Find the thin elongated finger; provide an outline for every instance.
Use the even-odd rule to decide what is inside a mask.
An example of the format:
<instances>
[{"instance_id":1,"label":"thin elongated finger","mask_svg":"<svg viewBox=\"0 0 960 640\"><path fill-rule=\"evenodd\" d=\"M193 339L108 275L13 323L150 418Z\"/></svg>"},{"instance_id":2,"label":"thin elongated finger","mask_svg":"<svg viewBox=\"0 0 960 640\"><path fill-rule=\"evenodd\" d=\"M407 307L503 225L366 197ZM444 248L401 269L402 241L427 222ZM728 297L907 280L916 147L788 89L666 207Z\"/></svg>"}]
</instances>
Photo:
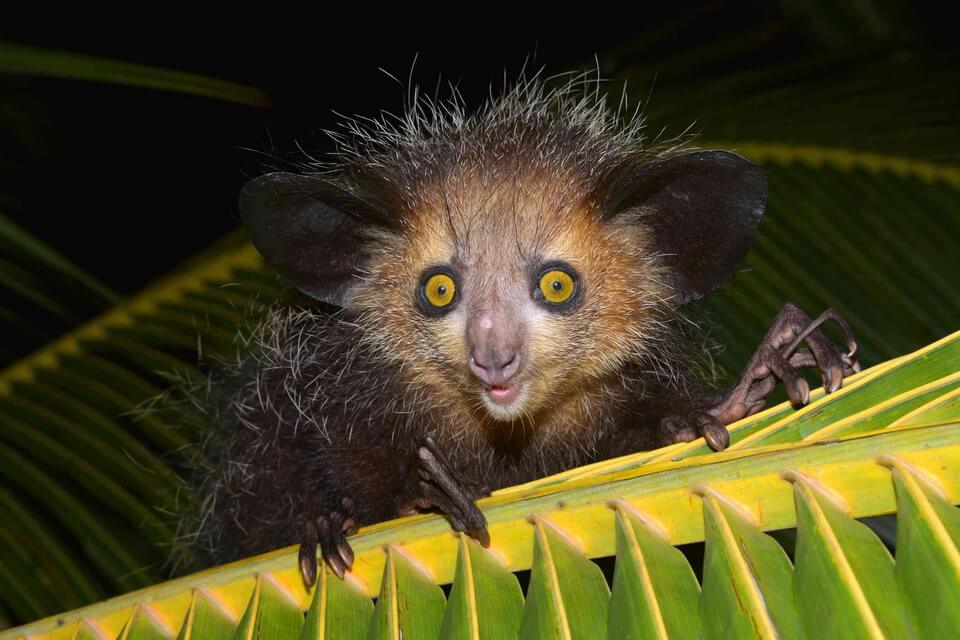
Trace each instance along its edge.
<instances>
[{"instance_id":1,"label":"thin elongated finger","mask_svg":"<svg viewBox=\"0 0 960 640\"><path fill-rule=\"evenodd\" d=\"M824 388L827 393L832 393L841 387L843 382L845 365L842 356L830 341L825 337L821 331L817 330L807 333L806 342L815 360L815 366L819 368Z\"/></svg>"},{"instance_id":2,"label":"thin elongated finger","mask_svg":"<svg viewBox=\"0 0 960 640\"><path fill-rule=\"evenodd\" d=\"M469 502L465 507L451 499L442 489L428 482L422 482L420 488L421 494L429 505L445 514L455 530L464 532L474 538L484 546L488 546L490 541L485 518L482 513L473 502Z\"/></svg>"},{"instance_id":3,"label":"thin elongated finger","mask_svg":"<svg viewBox=\"0 0 960 640\"><path fill-rule=\"evenodd\" d=\"M809 349L803 348L805 349L799 349L791 355L788 361L790 365L797 369L804 368L814 367L818 366L815 357Z\"/></svg>"},{"instance_id":4,"label":"thin elongated finger","mask_svg":"<svg viewBox=\"0 0 960 640\"><path fill-rule=\"evenodd\" d=\"M831 393L841 388L847 370L846 363L850 359L857 346L852 337L849 326L835 310L829 309L815 319L811 321L797 333L796 337L790 345L780 353L784 355L790 354L802 341L806 342L816 364L803 363L804 366L815 366L819 368L824 389L827 393ZM843 355L824 334L819 328L826 320L833 320L840 324L844 332L844 338L851 353ZM791 356L791 364L796 367Z\"/></svg>"},{"instance_id":5,"label":"thin elongated finger","mask_svg":"<svg viewBox=\"0 0 960 640\"><path fill-rule=\"evenodd\" d=\"M433 481L436 482L459 512L467 528L468 533L482 542L486 541L485 546L489 543L489 535L487 531L485 518L470 496L465 493L459 482L454 479L445 465L441 463L439 458L428 447L421 447L418 452L421 462L429 471Z\"/></svg>"},{"instance_id":6,"label":"thin elongated finger","mask_svg":"<svg viewBox=\"0 0 960 640\"><path fill-rule=\"evenodd\" d=\"M784 353L789 354L798 347L800 343L807 339L809 335L818 330L820 326L829 320L833 320L840 326L847 349L846 357L852 358L858 349L857 343L851 328L845 319L834 309L830 308L821 313L817 318L804 323L799 318L796 320L806 325L801 329L798 327L796 336Z\"/></svg>"},{"instance_id":7,"label":"thin elongated finger","mask_svg":"<svg viewBox=\"0 0 960 640\"><path fill-rule=\"evenodd\" d=\"M793 404L802 406L808 404L810 390L808 384L777 350L768 347L762 354L762 360L765 364L783 384L789 398Z\"/></svg>"},{"instance_id":8,"label":"thin elongated finger","mask_svg":"<svg viewBox=\"0 0 960 640\"><path fill-rule=\"evenodd\" d=\"M754 382L748 390L745 402L748 408L746 413L743 417L755 413L764 407L767 399L776 387L777 381L773 373L765 378Z\"/></svg>"},{"instance_id":9,"label":"thin elongated finger","mask_svg":"<svg viewBox=\"0 0 960 640\"><path fill-rule=\"evenodd\" d=\"M861 371L861 366L857 358L851 356L843 355L842 358L844 363L845 369L845 375L850 375Z\"/></svg>"}]
</instances>

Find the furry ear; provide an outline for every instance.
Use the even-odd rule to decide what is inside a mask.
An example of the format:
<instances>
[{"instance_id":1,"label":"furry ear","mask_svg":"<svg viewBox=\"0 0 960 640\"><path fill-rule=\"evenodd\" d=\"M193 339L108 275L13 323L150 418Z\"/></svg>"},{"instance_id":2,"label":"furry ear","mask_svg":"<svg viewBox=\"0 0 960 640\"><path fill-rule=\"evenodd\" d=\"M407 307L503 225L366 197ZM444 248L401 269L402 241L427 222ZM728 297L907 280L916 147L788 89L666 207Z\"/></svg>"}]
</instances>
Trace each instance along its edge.
<instances>
[{"instance_id":1,"label":"furry ear","mask_svg":"<svg viewBox=\"0 0 960 640\"><path fill-rule=\"evenodd\" d=\"M764 213L767 193L767 179L761 169L743 157L726 151L702 151L684 154L652 162L631 172L628 180L621 176L614 212L634 211L642 213L642 220L654 233L654 246L663 255L679 305L702 297L730 276L749 250L758 225Z\"/></svg>"},{"instance_id":2,"label":"furry ear","mask_svg":"<svg viewBox=\"0 0 960 640\"><path fill-rule=\"evenodd\" d=\"M268 264L303 292L318 300L341 307L349 306L353 290L366 260L363 231L369 223L340 189L317 177L278 172L265 175L250 181L242 188L239 199L239 212L251 239Z\"/></svg>"}]
</instances>

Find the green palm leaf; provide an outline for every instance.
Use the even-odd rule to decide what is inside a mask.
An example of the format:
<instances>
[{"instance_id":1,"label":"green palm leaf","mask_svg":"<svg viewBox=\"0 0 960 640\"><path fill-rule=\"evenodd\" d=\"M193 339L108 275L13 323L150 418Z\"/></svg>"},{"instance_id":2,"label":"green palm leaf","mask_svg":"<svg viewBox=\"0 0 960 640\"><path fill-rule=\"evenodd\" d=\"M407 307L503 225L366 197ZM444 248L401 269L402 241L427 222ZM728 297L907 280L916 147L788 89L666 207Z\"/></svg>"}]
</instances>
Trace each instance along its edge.
<instances>
[{"instance_id":1,"label":"green palm leaf","mask_svg":"<svg viewBox=\"0 0 960 640\"><path fill-rule=\"evenodd\" d=\"M362 640L366 637L367 625L373 611L372 602L348 583L340 580L325 570L318 578L319 582L310 605L300 638L302 640L326 640L330 638L342 638L346 640Z\"/></svg>"},{"instance_id":2,"label":"green palm leaf","mask_svg":"<svg viewBox=\"0 0 960 640\"><path fill-rule=\"evenodd\" d=\"M199 268L189 269L122 304L0 373L0 474L10 502L46 523L42 537L25 528L10 531L16 544L39 569L50 586L36 589L31 605L18 604L16 610L25 617L56 611L65 601L79 604L158 581L164 574L176 520L165 514L184 508L192 497L184 494L177 468L190 454L197 437L190 423L171 428L169 420L150 407L170 381L157 372L172 371L198 376L195 365L198 340L207 347L218 338L204 327L237 327L251 301L245 297L221 294L224 281L244 282L243 275L232 276L250 265L259 266L259 258L249 245L235 243ZM184 323L178 305L190 294L217 296L229 304L216 315L217 326L201 311ZM75 549L71 554L58 553L57 563L50 563L51 549ZM65 568L83 580L63 581ZM227 354L233 343L221 338L221 353ZM150 326L141 320L148 315Z\"/></svg>"},{"instance_id":3,"label":"green palm leaf","mask_svg":"<svg viewBox=\"0 0 960 640\"><path fill-rule=\"evenodd\" d=\"M494 557L482 549L477 542L461 534L459 538L456 573L445 611L440 635L445 638L462 638L466 640L487 640L516 638L519 630L523 606L523 596L516 578Z\"/></svg>"},{"instance_id":4,"label":"green palm leaf","mask_svg":"<svg viewBox=\"0 0 960 640\"><path fill-rule=\"evenodd\" d=\"M433 638L443 629L443 637L491 637L470 619L482 610L492 626L519 624L520 638L630 637L631 630L653 629L655 638L700 627L711 637L909 637L915 625L942 628L951 622L930 612L951 608L956 591L960 516L951 503L960 500L960 403L950 402L959 392L949 390L903 418L891 417L868 432L836 436L831 427L846 417L836 406L855 411L869 398L878 412L887 398L916 394L928 376L951 377L960 372L960 332L917 352L858 374L840 392L819 398L800 411L779 405L733 426L734 433L790 430L813 414L834 416L800 439L772 444L757 439L729 452L692 454L700 443L681 444L585 467L561 481L551 478L500 491L480 503L490 524L491 546L486 550L452 532L441 516L419 515L366 528L351 539L356 555L354 570L345 582L325 574L311 595L301 585L294 547L158 585L0 635L4 637L63 638L86 625L122 637L188 637L199 616L225 636L233 628L238 637L287 638L305 632L308 637L338 637L329 619L340 619L344 637ZM896 512L901 533L894 558L872 531L854 518ZM706 540L701 592L686 560L668 546ZM521 613L507 570L533 569ZM797 541L792 560L776 539L763 532L797 526ZM612 594L600 570L587 557L617 556ZM454 581L448 600L435 585ZM922 581L920 594L906 587ZM377 595L376 609L363 600Z\"/></svg>"},{"instance_id":5,"label":"green palm leaf","mask_svg":"<svg viewBox=\"0 0 960 640\"><path fill-rule=\"evenodd\" d=\"M703 629L697 608L701 588L683 553L669 545L663 532L643 521L628 507L617 505L617 561L611 593L609 628L611 634L620 634L630 637L646 637L664 640L673 637L701 637Z\"/></svg>"},{"instance_id":6,"label":"green palm leaf","mask_svg":"<svg viewBox=\"0 0 960 640\"><path fill-rule=\"evenodd\" d=\"M704 626L705 637L725 637L802 638L802 633L792 590L792 566L782 547L772 538L761 533L748 518L737 512L737 505L727 504L722 496L706 491L701 496L703 501L706 550L703 572L703 589L700 601L701 621L711 621Z\"/></svg>"},{"instance_id":7,"label":"green palm leaf","mask_svg":"<svg viewBox=\"0 0 960 640\"><path fill-rule=\"evenodd\" d=\"M73 80L93 81L178 92L260 107L270 106L270 102L266 95L257 88L183 72L156 68L70 52L57 51L9 43L0 42L0 74L10 74L44 76Z\"/></svg>"},{"instance_id":8,"label":"green palm leaf","mask_svg":"<svg viewBox=\"0 0 960 640\"><path fill-rule=\"evenodd\" d=\"M599 568L585 559L582 550L547 521L535 518L532 573L524 607L520 638L561 638L565 640L590 636L603 637L606 629L609 589Z\"/></svg>"},{"instance_id":9,"label":"green palm leaf","mask_svg":"<svg viewBox=\"0 0 960 640\"><path fill-rule=\"evenodd\" d=\"M353 542L358 554L355 575L345 583L325 575L313 598L302 592L289 551L165 584L69 615L58 632L51 620L30 628L53 637L224 637L303 628L303 637L367 637L379 585L405 585L377 600L388 636L404 624L381 604L389 596L399 612L409 587L431 596L425 624L451 637L496 637L558 626L558 606L604 597L586 557L619 556L604 622L612 638L639 629L682 634L708 628L700 614L742 592L716 588L719 567L739 567L740 578L752 576L774 611L751 610L781 633L830 620L810 615L812 601L797 596L798 570L784 588L786 566L765 531L798 526L798 508L821 504L821 493L801 494L802 481L842 504L827 528L803 519L797 550L833 572L836 591L854 592L830 547L811 548L827 534L872 539L849 518L899 512L897 559L847 560L849 566L892 567L910 620L875 623L882 629L914 626L927 635L956 627L950 604L957 594L957 446L953 428L960 405L957 345L951 340L862 374L849 388L799 412L782 405L746 421L733 432L731 451L715 456L701 442L614 460L499 492L485 504L495 541L493 552L452 536L445 521L425 517L370 527ZM771 179L768 213L747 264L704 308L727 350L715 356L717 368L733 374L743 365L784 300L815 312L833 305L852 321L867 364L900 356L950 332L960 314L955 247L960 237L957 105L955 60L921 51L910 57L881 42L823 51L732 73L723 66L747 52L763 51L770 25L736 34L720 33L680 56L665 57L660 49L717 10L708 6L601 58L601 64L636 88L656 73L660 78L647 110L651 123L678 131L699 119L712 147L733 148L763 164ZM169 390L171 376L198 378L197 352L231 357L235 330L250 307L282 292L242 237L236 237L127 301L0 219L0 288L21 302L0 305L0 326L18 338L37 332L36 318L56 315L69 332L0 372L0 505L10 517L0 532L0 546L16 550L0 563L0 616L28 621L162 580L174 513L191 500L178 478L179 465L194 453L199 422L171 425L160 404L144 404ZM0 47L0 72L134 84L259 105L266 102L257 90L128 64L4 45ZM672 546L708 540L708 567L690 563ZM532 569L535 598L524 601L513 571ZM555 582L548 577L560 560L571 569ZM445 606L434 585L454 581ZM784 469L801 470L795 485L780 478ZM597 616L574 609L570 622ZM692 574L703 569L704 592ZM796 615L784 601L794 592ZM384 584L384 566L394 567Z\"/></svg>"}]
</instances>

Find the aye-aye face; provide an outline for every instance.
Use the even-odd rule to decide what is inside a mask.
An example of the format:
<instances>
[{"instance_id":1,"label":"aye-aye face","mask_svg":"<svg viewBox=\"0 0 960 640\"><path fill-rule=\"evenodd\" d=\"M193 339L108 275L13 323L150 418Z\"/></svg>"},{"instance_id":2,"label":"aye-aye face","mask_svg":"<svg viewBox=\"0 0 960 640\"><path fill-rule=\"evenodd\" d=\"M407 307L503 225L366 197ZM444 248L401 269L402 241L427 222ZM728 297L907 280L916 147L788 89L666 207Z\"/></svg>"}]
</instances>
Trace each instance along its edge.
<instances>
[{"instance_id":1,"label":"aye-aye face","mask_svg":"<svg viewBox=\"0 0 960 640\"><path fill-rule=\"evenodd\" d=\"M630 359L656 371L670 307L705 296L734 271L750 246L766 204L766 179L762 171L742 156L719 150L688 151L644 144L642 119L612 112L598 87L575 76L564 86L549 90L540 80L524 80L469 115L459 101L414 100L400 121L352 122L334 163L301 173L271 173L251 180L241 191L238 208L252 240L270 265L307 295L356 315L374 349L398 363L410 381L411 403L441 404L450 417L468 411L502 422L533 418L586 396L605 377L616 378Z\"/></svg>"},{"instance_id":2,"label":"aye-aye face","mask_svg":"<svg viewBox=\"0 0 960 640\"><path fill-rule=\"evenodd\" d=\"M388 355L399 360L413 381L427 385L444 403L456 403L499 421L534 418L594 388L603 377L617 372L627 360L641 358L656 342L667 296L650 235L637 216L625 215L606 220L559 176L549 178L514 175L510 177L449 176L406 215L398 231L373 235L363 281L354 290L351 306L358 311L368 336Z\"/></svg>"},{"instance_id":3,"label":"aye-aye face","mask_svg":"<svg viewBox=\"0 0 960 640\"><path fill-rule=\"evenodd\" d=\"M377 163L341 178L324 175L273 173L251 180L240 193L240 213L254 242L269 264L307 295L355 313L371 346L400 365L410 382L411 401L442 407L448 415L473 411L502 422L533 419L588 396L604 378L622 375L629 360L656 371L670 307L706 295L733 272L749 247L764 210L767 180L761 170L744 158L721 150L625 159L614 167L596 172L583 162L568 171L564 162L530 163L486 153L480 163L443 164L442 171L420 173L420 162L407 161L396 176Z\"/></svg>"}]
</instances>

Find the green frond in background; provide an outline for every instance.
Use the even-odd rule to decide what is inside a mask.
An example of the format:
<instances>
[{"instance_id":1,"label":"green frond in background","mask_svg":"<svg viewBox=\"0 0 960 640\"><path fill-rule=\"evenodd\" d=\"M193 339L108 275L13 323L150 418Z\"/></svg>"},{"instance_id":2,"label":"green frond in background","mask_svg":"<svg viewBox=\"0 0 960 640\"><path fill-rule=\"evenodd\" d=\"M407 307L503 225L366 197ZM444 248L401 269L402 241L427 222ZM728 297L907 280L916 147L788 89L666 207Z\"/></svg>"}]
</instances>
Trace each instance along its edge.
<instances>
[{"instance_id":1,"label":"green frond in background","mask_svg":"<svg viewBox=\"0 0 960 640\"><path fill-rule=\"evenodd\" d=\"M776 406L733 426L730 450L717 454L694 442L607 461L501 491L480 502L492 533L489 550L453 531L442 517L422 514L365 528L350 540L356 554L353 570L343 582L324 569L316 589L304 591L293 547L179 579L1 634L0 638L55 639L81 637L85 629L116 638L516 638L788 638L946 638L960 626L960 511L951 505L960 501L960 332L914 353L879 365L850 378L843 389L827 397L819 389L808 407ZM881 540L856 518L897 513L896 560ZM675 546L703 540L706 544L703 560L692 561ZM616 556L612 586L589 558ZM514 571L531 570L525 597ZM448 598L437 585L452 582ZM795 537L781 534L795 527Z\"/></svg>"},{"instance_id":2,"label":"green frond in background","mask_svg":"<svg viewBox=\"0 0 960 640\"><path fill-rule=\"evenodd\" d=\"M70 80L89 81L116 84L189 94L259 107L270 106L269 98L260 89L189 73L163 69L63 51L56 51L8 43L0 42L0 74L9 74L52 77Z\"/></svg>"},{"instance_id":3,"label":"green frond in background","mask_svg":"<svg viewBox=\"0 0 960 640\"><path fill-rule=\"evenodd\" d=\"M927 51L917 40L872 38L792 57L774 49L781 23L697 40L686 34L721 10L711 4L600 56L602 74L629 82L632 103L643 102L654 136L662 125L675 134L695 122L702 146L734 149L760 163L769 174L770 203L755 246L739 273L701 307L714 340L726 349L714 355L720 381L740 370L785 300L815 313L832 306L851 321L866 365L889 361L862 374L841 393L798 412L779 406L742 423L733 433L731 450L716 455L697 442L595 465L499 492L483 504L495 539L493 553L452 535L445 520L423 517L369 527L353 541L358 567L347 583L325 576L315 594L304 594L289 550L137 591L163 581L178 511L192 500L178 475L199 437L196 424L173 424L153 400L169 390L171 375L200 378L204 357L232 357L236 330L250 306L283 294L242 235L232 236L136 296L122 297L11 221L0 216L0 363L0 511L0 625L30 621L132 591L64 620L39 623L43 637L264 637L304 626L304 637L366 637L368 621L375 637L415 637L414 628L442 629L445 637L582 636L576 629L643 630L653 638L743 628L790 637L800 628L810 637L862 637L918 627L920 637L940 637L924 625L960 625L944 602L957 601L957 510L960 487L956 337L904 359L908 353L957 330L960 316L960 167L959 72L956 56ZM0 44L0 75L34 75L139 86L261 106L268 104L258 89L130 64ZM857 518L897 511L896 563ZM837 43L828 25L860 21L835 8L809 20L812 42ZM39 144L17 110L0 103L0 134L13 130L25 146ZM591 560L617 555L612 591ZM741 69L743 55L769 52L770 64ZM675 546L706 540L703 562L689 549ZM528 588L522 591L512 571L532 569ZM0 208L14 202L0 188ZM437 585L453 581L446 598ZM12 162L0 153L4 173Z\"/></svg>"},{"instance_id":4,"label":"green frond in background","mask_svg":"<svg viewBox=\"0 0 960 640\"><path fill-rule=\"evenodd\" d=\"M0 374L1 457L22 461L16 467L2 464L7 501L36 520L11 523L9 534L30 560L23 568L47 577L35 587L30 603L11 603L20 619L30 619L161 580L175 523L167 514L188 500L174 470L178 459L167 452L183 452L197 439L189 424L173 428L159 416L148 413L135 418L129 411L163 392L169 381L157 371L178 371L198 377L197 344L207 353L232 354L234 331L255 299L280 295L263 272L258 254L239 237L233 244L70 333ZM711 303L727 334L719 361L731 373L744 363L784 299L813 310L832 304L842 310L854 325L867 363L902 353L920 336L948 334L952 318L960 317L957 300L936 260L947 263L952 259L944 251L923 262L911 247L922 241L940 245L956 235L941 226L894 226L905 217L935 220L960 201L960 195L951 184L856 167L864 186L857 191L864 205L848 207L850 221L837 221L831 205L813 198L811 181L838 191L851 182L852 170L766 164L771 176L770 208L756 248L747 260L748 270L737 275ZM845 233L836 236L837 254L819 254L803 242L812 232L842 225ZM886 230L883 250L854 241L869 226ZM923 202L917 209L897 209L882 193ZM907 276L918 271L930 273L923 287L912 286ZM18 580L12 575L0 590L15 589ZM66 575L84 576L83 580L63 580ZM879 298L876 291L897 292ZM906 308L898 300L915 301ZM845 277L829 274L839 268ZM871 207L887 207L875 214Z\"/></svg>"},{"instance_id":5,"label":"green frond in background","mask_svg":"<svg viewBox=\"0 0 960 640\"><path fill-rule=\"evenodd\" d=\"M119 302L119 297L105 285L98 281L34 236L0 213L0 286L9 296L0 306L0 326L32 341L45 341L52 338L45 329L52 319L55 327L67 327L78 324L89 314L102 311ZM19 354L18 346L0 342L0 363L13 362Z\"/></svg>"}]
</instances>

